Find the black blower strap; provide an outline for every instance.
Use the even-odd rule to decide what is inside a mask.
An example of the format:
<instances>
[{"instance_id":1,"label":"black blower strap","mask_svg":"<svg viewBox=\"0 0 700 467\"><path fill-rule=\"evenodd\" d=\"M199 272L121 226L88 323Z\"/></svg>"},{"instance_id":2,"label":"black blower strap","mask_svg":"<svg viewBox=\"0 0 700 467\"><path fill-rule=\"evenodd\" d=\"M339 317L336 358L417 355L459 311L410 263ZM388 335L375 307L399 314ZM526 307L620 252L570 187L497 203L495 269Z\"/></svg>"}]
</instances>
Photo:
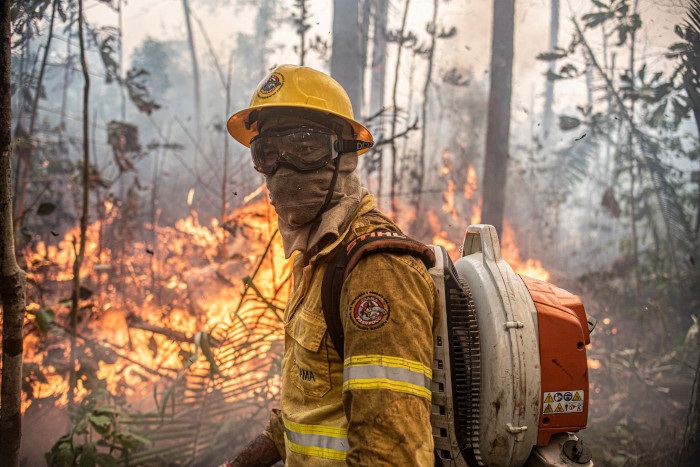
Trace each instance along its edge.
<instances>
[{"instance_id":1,"label":"black blower strap","mask_svg":"<svg viewBox=\"0 0 700 467\"><path fill-rule=\"evenodd\" d=\"M321 293L323 313L331 340L341 359L344 360L344 334L340 314L340 298L343 282L361 259L367 256L378 253L407 254L412 255L420 259L428 269L435 265L435 256L432 248L408 237L401 233L388 230L378 230L357 237L345 245L340 246L335 255L329 264L323 278Z\"/></svg>"}]
</instances>

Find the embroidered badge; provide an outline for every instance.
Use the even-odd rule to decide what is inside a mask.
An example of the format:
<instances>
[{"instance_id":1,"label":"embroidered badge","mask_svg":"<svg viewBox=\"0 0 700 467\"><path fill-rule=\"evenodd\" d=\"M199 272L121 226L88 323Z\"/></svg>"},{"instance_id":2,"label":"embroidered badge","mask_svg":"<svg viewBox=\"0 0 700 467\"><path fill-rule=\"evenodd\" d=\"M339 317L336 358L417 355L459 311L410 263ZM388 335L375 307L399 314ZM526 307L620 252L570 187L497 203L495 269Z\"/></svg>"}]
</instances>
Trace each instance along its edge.
<instances>
[{"instance_id":1,"label":"embroidered badge","mask_svg":"<svg viewBox=\"0 0 700 467\"><path fill-rule=\"evenodd\" d=\"M353 323L361 329L376 329L381 327L388 321L390 312L389 306L383 296L375 292L366 292L359 295L353 302L350 309Z\"/></svg>"},{"instance_id":2,"label":"embroidered badge","mask_svg":"<svg viewBox=\"0 0 700 467\"><path fill-rule=\"evenodd\" d=\"M259 88L257 92L258 97L263 98L267 98L275 94L281 88L284 83L284 76L281 74L276 72L271 74L268 78Z\"/></svg>"}]
</instances>

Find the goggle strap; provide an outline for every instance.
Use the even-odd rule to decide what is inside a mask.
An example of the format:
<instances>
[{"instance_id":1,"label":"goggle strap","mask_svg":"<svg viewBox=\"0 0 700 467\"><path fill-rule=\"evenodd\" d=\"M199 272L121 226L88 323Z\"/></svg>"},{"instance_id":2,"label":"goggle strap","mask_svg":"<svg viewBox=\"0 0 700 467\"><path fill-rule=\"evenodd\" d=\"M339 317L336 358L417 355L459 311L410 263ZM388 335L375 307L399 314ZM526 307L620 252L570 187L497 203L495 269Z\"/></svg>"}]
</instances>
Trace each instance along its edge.
<instances>
[{"instance_id":1,"label":"goggle strap","mask_svg":"<svg viewBox=\"0 0 700 467\"><path fill-rule=\"evenodd\" d=\"M330 185L325 199L323 204L319 210L314 218L314 221L318 220L325 211L329 205L332 199L334 192L339 172L340 166L340 157L336 157L334 161L334 170Z\"/></svg>"},{"instance_id":2,"label":"goggle strap","mask_svg":"<svg viewBox=\"0 0 700 467\"><path fill-rule=\"evenodd\" d=\"M373 142L368 142L360 140L342 140L341 145L341 150L338 152L341 154L353 152L358 152L362 150L371 148L374 144Z\"/></svg>"}]
</instances>

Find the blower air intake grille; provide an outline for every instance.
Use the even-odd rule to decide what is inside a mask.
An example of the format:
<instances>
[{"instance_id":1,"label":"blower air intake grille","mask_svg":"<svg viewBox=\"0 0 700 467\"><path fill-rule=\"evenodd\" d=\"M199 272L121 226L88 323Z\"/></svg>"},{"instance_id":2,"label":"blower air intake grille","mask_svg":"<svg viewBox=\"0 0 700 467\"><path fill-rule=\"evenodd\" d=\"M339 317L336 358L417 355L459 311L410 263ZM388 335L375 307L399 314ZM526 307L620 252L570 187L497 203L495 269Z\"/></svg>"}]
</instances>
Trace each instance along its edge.
<instances>
[{"instance_id":1,"label":"blower air intake grille","mask_svg":"<svg viewBox=\"0 0 700 467\"><path fill-rule=\"evenodd\" d=\"M448 346L451 372L452 400L454 419L454 434L462 456L468 466L482 466L479 445L479 418L481 375L480 344L476 310L470 289L467 283L459 278L453 264L445 252L444 255L446 268L449 272L445 277L446 313L448 334Z\"/></svg>"}]
</instances>

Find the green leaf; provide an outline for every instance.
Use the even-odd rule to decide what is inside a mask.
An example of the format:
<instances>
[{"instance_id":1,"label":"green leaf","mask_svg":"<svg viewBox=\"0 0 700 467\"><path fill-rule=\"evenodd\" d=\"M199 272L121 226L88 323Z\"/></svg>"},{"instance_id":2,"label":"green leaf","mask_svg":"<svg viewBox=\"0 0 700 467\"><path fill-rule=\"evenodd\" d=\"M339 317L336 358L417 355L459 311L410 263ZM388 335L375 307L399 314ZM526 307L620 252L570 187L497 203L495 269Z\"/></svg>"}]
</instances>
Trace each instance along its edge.
<instances>
[{"instance_id":1,"label":"green leaf","mask_svg":"<svg viewBox=\"0 0 700 467\"><path fill-rule=\"evenodd\" d=\"M88 419L97 432L105 436L109 431L112 421L111 417L109 415L92 412L88 414Z\"/></svg>"},{"instance_id":2,"label":"green leaf","mask_svg":"<svg viewBox=\"0 0 700 467\"><path fill-rule=\"evenodd\" d=\"M549 70L547 70L546 75L546 79L549 81L556 81L558 80L567 79L567 78L563 76L556 73L554 73Z\"/></svg>"},{"instance_id":3,"label":"green leaf","mask_svg":"<svg viewBox=\"0 0 700 467\"><path fill-rule=\"evenodd\" d=\"M82 300L86 300L90 298L93 294L91 290L86 288L81 285L79 288L79 298Z\"/></svg>"},{"instance_id":4,"label":"green leaf","mask_svg":"<svg viewBox=\"0 0 700 467\"><path fill-rule=\"evenodd\" d=\"M116 408L112 406L102 406L93 411L97 414L123 414L123 412ZM102 381L104 380L99 380Z\"/></svg>"},{"instance_id":5,"label":"green leaf","mask_svg":"<svg viewBox=\"0 0 700 467\"><path fill-rule=\"evenodd\" d=\"M649 125L653 127L657 127L662 121L664 116L666 107L669 100L664 100L654 111L648 120Z\"/></svg>"},{"instance_id":6,"label":"green leaf","mask_svg":"<svg viewBox=\"0 0 700 467\"><path fill-rule=\"evenodd\" d=\"M133 450L141 444L150 445L153 443L148 439L132 432L122 432L115 435L116 438L119 439L123 446L131 450Z\"/></svg>"},{"instance_id":7,"label":"green leaf","mask_svg":"<svg viewBox=\"0 0 700 467\"><path fill-rule=\"evenodd\" d=\"M148 348L151 352L154 359L157 357L158 351L158 345L153 335L152 334L148 343Z\"/></svg>"},{"instance_id":8,"label":"green leaf","mask_svg":"<svg viewBox=\"0 0 700 467\"><path fill-rule=\"evenodd\" d=\"M183 367L189 367L193 363L192 358L194 354L193 353L183 349L179 349L178 355L183 364Z\"/></svg>"},{"instance_id":9,"label":"green leaf","mask_svg":"<svg viewBox=\"0 0 700 467\"><path fill-rule=\"evenodd\" d=\"M52 309L48 308L43 308L34 312L29 312L30 314L34 314L36 318L35 321L39 329L42 336L45 336L48 331L50 327L54 322L55 318L55 313Z\"/></svg>"},{"instance_id":10,"label":"green leaf","mask_svg":"<svg viewBox=\"0 0 700 467\"><path fill-rule=\"evenodd\" d=\"M92 442L87 444L82 447L78 464L79 467L95 467L96 456L97 452L96 447L96 443Z\"/></svg>"},{"instance_id":11,"label":"green leaf","mask_svg":"<svg viewBox=\"0 0 700 467\"><path fill-rule=\"evenodd\" d=\"M575 117L563 116L559 116L559 126L561 130L565 131L574 129L578 127L581 123L580 119Z\"/></svg>"},{"instance_id":12,"label":"green leaf","mask_svg":"<svg viewBox=\"0 0 700 467\"><path fill-rule=\"evenodd\" d=\"M536 56L537 61L538 60L547 61L551 61L563 58L567 56L567 52L563 51L565 52L555 52L541 53Z\"/></svg>"},{"instance_id":13,"label":"green leaf","mask_svg":"<svg viewBox=\"0 0 700 467\"><path fill-rule=\"evenodd\" d=\"M96 463L101 467L116 467L118 464L116 459L109 455L104 453L97 453L96 458Z\"/></svg>"},{"instance_id":14,"label":"green leaf","mask_svg":"<svg viewBox=\"0 0 700 467\"><path fill-rule=\"evenodd\" d=\"M33 234L26 226L22 225L15 232L15 241L18 247L24 246L30 242L32 238Z\"/></svg>"},{"instance_id":15,"label":"green leaf","mask_svg":"<svg viewBox=\"0 0 700 467\"><path fill-rule=\"evenodd\" d=\"M597 0L592 0L593 3L600 8L603 9L609 10L609 6L602 2Z\"/></svg>"},{"instance_id":16,"label":"green leaf","mask_svg":"<svg viewBox=\"0 0 700 467\"><path fill-rule=\"evenodd\" d=\"M47 202L40 204L37 209L37 215L42 216L46 216L51 214L55 211L56 207L57 206L53 203Z\"/></svg>"},{"instance_id":17,"label":"green leaf","mask_svg":"<svg viewBox=\"0 0 700 467\"><path fill-rule=\"evenodd\" d=\"M597 26L601 24L611 17L610 13L606 12L599 12L595 13L591 13L583 15L582 19L585 23L585 28L592 28Z\"/></svg>"},{"instance_id":18,"label":"green leaf","mask_svg":"<svg viewBox=\"0 0 700 467\"><path fill-rule=\"evenodd\" d=\"M620 25L616 28L618 32L618 46L622 45L626 42L629 29L629 27L625 25Z\"/></svg>"},{"instance_id":19,"label":"green leaf","mask_svg":"<svg viewBox=\"0 0 700 467\"><path fill-rule=\"evenodd\" d=\"M687 118L690 108L682 103L679 99L673 98L672 102L673 106L674 114L674 126L678 126L683 119Z\"/></svg>"},{"instance_id":20,"label":"green leaf","mask_svg":"<svg viewBox=\"0 0 700 467\"><path fill-rule=\"evenodd\" d=\"M74 447L72 443L61 443L55 453L54 461L55 459L55 464L62 467L64 466L68 467L74 465L74 461L76 457L76 453Z\"/></svg>"},{"instance_id":21,"label":"green leaf","mask_svg":"<svg viewBox=\"0 0 700 467\"><path fill-rule=\"evenodd\" d=\"M675 32L680 38L685 39L685 36L683 30L679 24L675 25L674 30ZM678 45L677 43L676 45Z\"/></svg>"},{"instance_id":22,"label":"green leaf","mask_svg":"<svg viewBox=\"0 0 700 467\"><path fill-rule=\"evenodd\" d=\"M646 73L646 64L645 64L639 69L638 74L638 76L642 82L643 83L645 79Z\"/></svg>"}]
</instances>

